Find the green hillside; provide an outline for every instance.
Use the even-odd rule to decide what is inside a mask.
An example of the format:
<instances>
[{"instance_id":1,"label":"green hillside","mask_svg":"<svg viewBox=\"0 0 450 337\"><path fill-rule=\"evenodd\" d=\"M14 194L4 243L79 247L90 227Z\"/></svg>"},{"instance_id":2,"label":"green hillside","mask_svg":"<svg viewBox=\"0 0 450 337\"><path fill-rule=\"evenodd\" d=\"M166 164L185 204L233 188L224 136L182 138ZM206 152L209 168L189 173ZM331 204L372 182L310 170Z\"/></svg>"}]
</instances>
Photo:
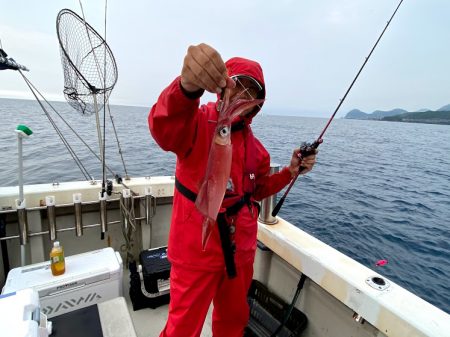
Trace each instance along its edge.
<instances>
[{"instance_id":1,"label":"green hillside","mask_svg":"<svg viewBox=\"0 0 450 337\"><path fill-rule=\"evenodd\" d=\"M388 116L381 119L384 121L389 121L408 122L416 123L439 124L446 124L450 125L450 111L426 111L424 112L410 112L392 116Z\"/></svg>"}]
</instances>

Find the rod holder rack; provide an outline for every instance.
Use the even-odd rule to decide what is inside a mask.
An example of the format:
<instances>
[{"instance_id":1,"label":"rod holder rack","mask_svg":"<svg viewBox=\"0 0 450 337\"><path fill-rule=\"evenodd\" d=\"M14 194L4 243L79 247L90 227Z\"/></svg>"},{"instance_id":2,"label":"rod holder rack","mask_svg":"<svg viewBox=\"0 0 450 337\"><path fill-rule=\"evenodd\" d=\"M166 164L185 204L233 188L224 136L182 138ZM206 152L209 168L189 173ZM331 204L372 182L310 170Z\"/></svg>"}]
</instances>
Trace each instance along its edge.
<instances>
[{"instance_id":1,"label":"rod holder rack","mask_svg":"<svg viewBox=\"0 0 450 337\"><path fill-rule=\"evenodd\" d=\"M120 199L106 199L96 201L82 202L80 192L73 195L73 203L55 205L55 197L51 196L53 200L49 200L48 205L46 200L46 206L41 206L26 208L26 204L25 199L21 201L16 199L16 209L1 210L0 214L17 214L19 235L13 235L1 237L0 241L19 239L21 245L25 245L29 243L29 238L44 235L48 235L51 241L55 240L59 232L75 231L76 236L82 236L85 229L101 227L102 233L106 232L109 225L119 224L126 220L129 226L129 221L127 217L122 220L117 220L108 222L106 216L107 204L113 202L121 201L122 195ZM47 211L49 223L49 230L37 232L30 232L29 230L27 213L30 211ZM73 207L75 220L74 226L65 228L57 229L56 224L56 208L64 208L67 207ZM94 205L99 203L100 209L100 223L95 224L83 225L82 218L82 213L83 205ZM131 203L131 198L145 201L150 198L153 211L147 212L144 217L137 217L133 219L136 221L141 221L145 220L146 224L151 223L151 217L155 214L156 206L156 198L150 195L138 196L129 196L125 198L124 204L128 204L128 212L130 211Z\"/></svg>"},{"instance_id":2,"label":"rod holder rack","mask_svg":"<svg viewBox=\"0 0 450 337\"><path fill-rule=\"evenodd\" d=\"M48 235L50 231L43 231L39 232L28 232L27 235L29 237L33 237L37 236ZM12 236L7 236L0 238L0 241L10 240L14 239L18 239L21 237L18 235L14 235ZM76 229L76 228L77 227L74 226L70 227L58 229L57 228L56 232L61 232L72 231ZM99 222L98 224L94 224L86 225L83 227L86 229L100 227L101 225ZM122 222L119 220L115 220L117 221L112 221L107 224L109 225L119 224ZM144 220L144 218L138 218L135 220Z\"/></svg>"}]
</instances>

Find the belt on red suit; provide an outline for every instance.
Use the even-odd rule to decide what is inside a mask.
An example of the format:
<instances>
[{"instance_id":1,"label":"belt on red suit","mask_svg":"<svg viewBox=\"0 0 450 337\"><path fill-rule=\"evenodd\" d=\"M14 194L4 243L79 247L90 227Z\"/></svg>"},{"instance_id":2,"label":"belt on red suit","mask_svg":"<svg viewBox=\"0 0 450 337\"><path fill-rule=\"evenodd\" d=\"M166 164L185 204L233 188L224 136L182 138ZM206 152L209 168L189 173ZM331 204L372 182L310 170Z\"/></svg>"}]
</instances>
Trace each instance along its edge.
<instances>
[{"instance_id":1,"label":"belt on red suit","mask_svg":"<svg viewBox=\"0 0 450 337\"><path fill-rule=\"evenodd\" d=\"M225 197L222 206L223 211L218 214L217 221L221 243L227 275L230 279L236 277L236 267L234 259L234 255L236 248L230 238L230 227L227 218L228 217L236 215L245 204L251 207L252 202L250 193L243 196L239 196ZM195 203L197 196L197 194L185 186L175 177L175 187L185 197ZM259 212L259 205L255 203L258 207Z\"/></svg>"}]
</instances>

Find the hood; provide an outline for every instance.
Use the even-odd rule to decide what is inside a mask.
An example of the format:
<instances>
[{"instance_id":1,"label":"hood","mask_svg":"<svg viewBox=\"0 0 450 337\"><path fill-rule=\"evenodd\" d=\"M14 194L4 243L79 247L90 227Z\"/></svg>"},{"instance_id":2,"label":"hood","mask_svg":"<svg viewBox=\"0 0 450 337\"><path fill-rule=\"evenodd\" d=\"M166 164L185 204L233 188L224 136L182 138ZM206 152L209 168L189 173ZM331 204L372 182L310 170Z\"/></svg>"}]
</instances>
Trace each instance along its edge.
<instances>
[{"instance_id":1,"label":"hood","mask_svg":"<svg viewBox=\"0 0 450 337\"><path fill-rule=\"evenodd\" d=\"M259 82L264 89L265 87L264 78L262 69L259 63L251 60L239 57L234 57L225 62L228 72L228 76L239 75L245 75L250 76Z\"/></svg>"},{"instance_id":2,"label":"hood","mask_svg":"<svg viewBox=\"0 0 450 337\"><path fill-rule=\"evenodd\" d=\"M262 93L256 98L260 98L264 99L266 94L264 78L262 69L259 63L251 60L239 57L234 57L225 62L228 72L228 74L230 77L234 75L246 75L251 77L258 81L258 83L263 87ZM247 122L251 122L251 119L259 112L260 108L256 107L255 108L252 113L245 118L250 120Z\"/></svg>"}]
</instances>

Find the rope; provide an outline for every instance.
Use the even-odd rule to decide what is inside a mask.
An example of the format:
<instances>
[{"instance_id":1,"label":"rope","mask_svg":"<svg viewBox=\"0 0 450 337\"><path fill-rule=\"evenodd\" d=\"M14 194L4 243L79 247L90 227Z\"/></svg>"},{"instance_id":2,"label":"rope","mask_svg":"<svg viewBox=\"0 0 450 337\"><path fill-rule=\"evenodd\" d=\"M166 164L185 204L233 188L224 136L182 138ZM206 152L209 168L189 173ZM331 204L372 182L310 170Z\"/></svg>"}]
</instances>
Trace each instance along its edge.
<instances>
[{"instance_id":1,"label":"rope","mask_svg":"<svg viewBox=\"0 0 450 337\"><path fill-rule=\"evenodd\" d=\"M131 251L132 250L133 236L136 230L135 215L135 210L134 199L135 198L131 197L130 203L131 203L129 211L124 205L122 194L119 192L115 192L116 194L120 194L121 198L120 199L120 206L121 212L124 218L124 221L127 220L129 225L127 232L124 226L122 226L122 232L125 242L126 243L120 246L121 251L126 252L126 265L128 266L129 262L135 260L134 256Z\"/></svg>"}]
</instances>

